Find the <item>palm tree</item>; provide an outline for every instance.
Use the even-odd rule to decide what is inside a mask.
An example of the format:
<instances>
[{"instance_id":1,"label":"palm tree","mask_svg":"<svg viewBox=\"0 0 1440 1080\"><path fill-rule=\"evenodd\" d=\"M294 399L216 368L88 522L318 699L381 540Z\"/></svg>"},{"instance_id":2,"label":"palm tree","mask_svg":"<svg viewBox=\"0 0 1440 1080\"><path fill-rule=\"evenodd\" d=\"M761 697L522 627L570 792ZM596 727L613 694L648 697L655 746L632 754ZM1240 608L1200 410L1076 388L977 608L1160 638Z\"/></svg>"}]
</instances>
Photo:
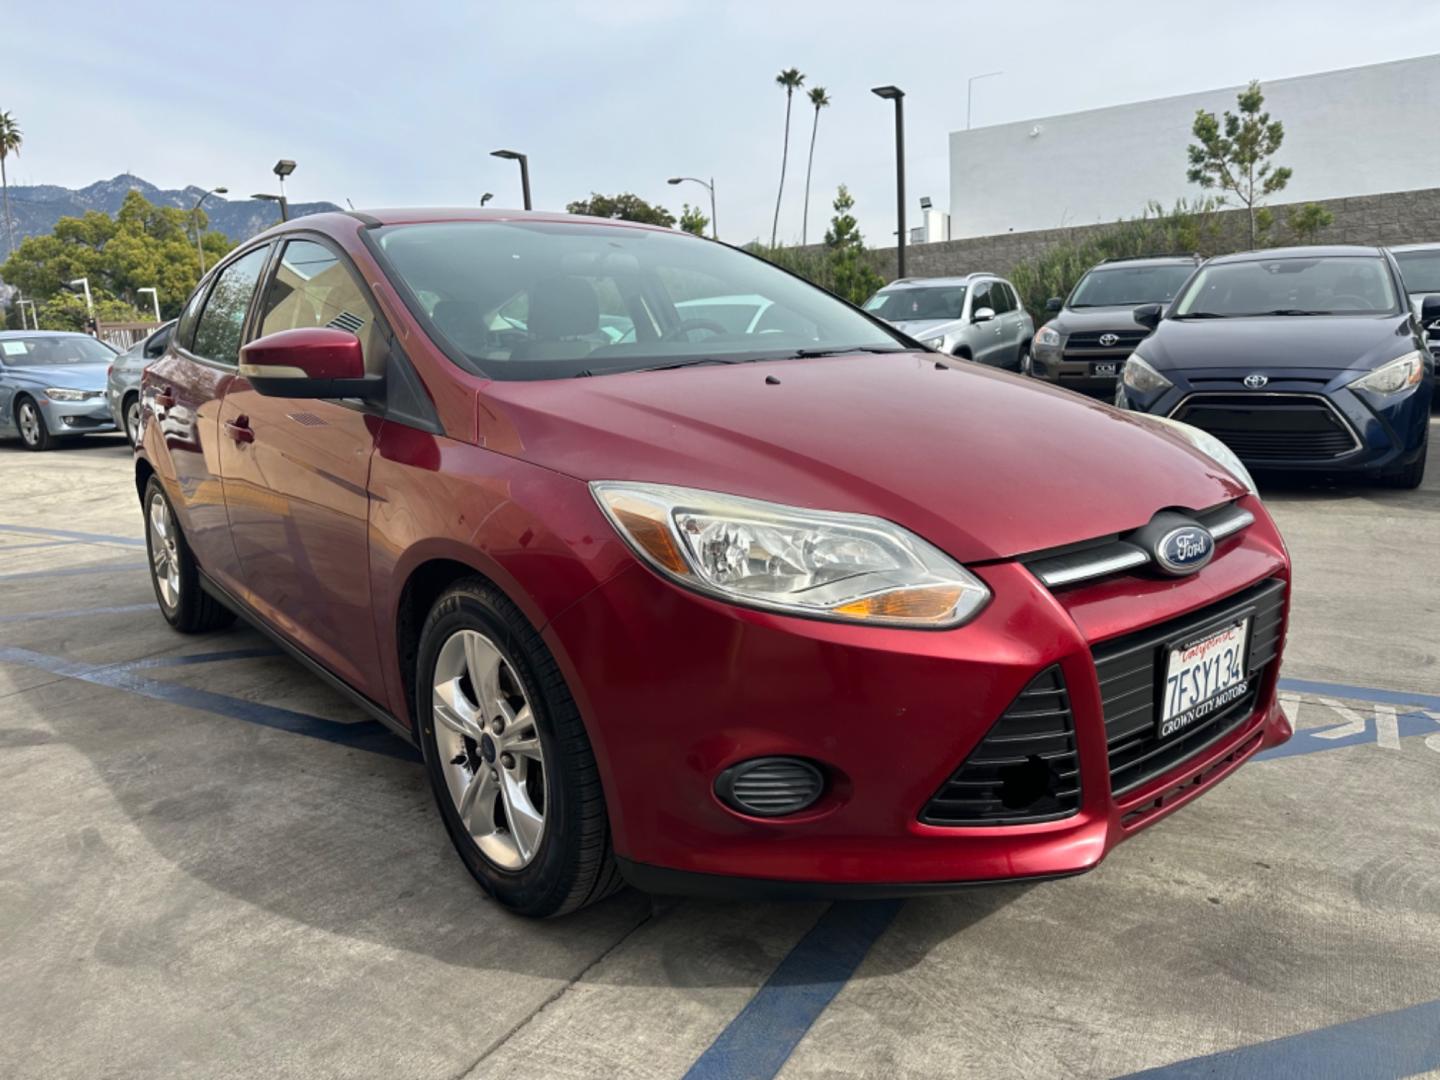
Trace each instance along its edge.
<instances>
[{"instance_id":1,"label":"palm tree","mask_svg":"<svg viewBox=\"0 0 1440 1080\"><path fill-rule=\"evenodd\" d=\"M787 96L784 148L782 154L782 166L774 220L772 227L772 249L776 246L779 215L788 155L788 141L791 113L791 105L794 91L802 86L805 77L797 68L784 69L776 78L776 83L785 89Z\"/></svg>"},{"instance_id":2,"label":"palm tree","mask_svg":"<svg viewBox=\"0 0 1440 1080\"><path fill-rule=\"evenodd\" d=\"M3 193L8 245L10 254L14 254L13 224L8 196L8 178L5 172L5 160L12 154L17 156L23 142L23 134L9 112L0 112L0 187L3 187Z\"/></svg>"},{"instance_id":3,"label":"palm tree","mask_svg":"<svg viewBox=\"0 0 1440 1080\"><path fill-rule=\"evenodd\" d=\"M813 165L813 156L818 126L818 119L821 109L831 103L824 87L815 86L809 91L808 97L815 110L806 176L802 225L802 246L806 242L808 230L808 201Z\"/></svg>"}]
</instances>

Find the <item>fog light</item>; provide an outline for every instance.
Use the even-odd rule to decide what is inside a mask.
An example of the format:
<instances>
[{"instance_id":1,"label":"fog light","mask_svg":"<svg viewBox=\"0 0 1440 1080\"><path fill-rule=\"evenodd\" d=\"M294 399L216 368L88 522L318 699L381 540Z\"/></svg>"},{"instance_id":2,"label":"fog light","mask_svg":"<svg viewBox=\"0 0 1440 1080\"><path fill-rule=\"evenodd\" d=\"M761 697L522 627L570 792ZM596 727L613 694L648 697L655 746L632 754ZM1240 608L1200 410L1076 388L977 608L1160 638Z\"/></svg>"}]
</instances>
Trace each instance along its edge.
<instances>
[{"instance_id":1,"label":"fog light","mask_svg":"<svg viewBox=\"0 0 1440 1080\"><path fill-rule=\"evenodd\" d=\"M814 804L824 792L824 776L816 765L804 759L789 757L768 757L751 759L728 768L716 779L715 789L718 797L729 807L747 815L763 817L775 817L797 813Z\"/></svg>"}]
</instances>

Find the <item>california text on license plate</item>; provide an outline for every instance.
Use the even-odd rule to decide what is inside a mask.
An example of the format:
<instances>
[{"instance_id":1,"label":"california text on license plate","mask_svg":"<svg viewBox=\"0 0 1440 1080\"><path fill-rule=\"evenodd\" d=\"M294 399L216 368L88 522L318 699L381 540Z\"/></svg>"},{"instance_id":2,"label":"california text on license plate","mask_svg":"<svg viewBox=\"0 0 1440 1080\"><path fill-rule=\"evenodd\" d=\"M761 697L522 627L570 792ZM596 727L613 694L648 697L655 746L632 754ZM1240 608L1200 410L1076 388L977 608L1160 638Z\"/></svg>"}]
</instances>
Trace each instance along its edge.
<instances>
[{"instance_id":1,"label":"california text on license plate","mask_svg":"<svg viewBox=\"0 0 1440 1080\"><path fill-rule=\"evenodd\" d=\"M1113 376L1117 374L1118 366L1118 362L1106 362L1093 364L1093 375L1098 376Z\"/></svg>"},{"instance_id":2,"label":"california text on license plate","mask_svg":"<svg viewBox=\"0 0 1440 1080\"><path fill-rule=\"evenodd\" d=\"M1245 666L1250 619L1246 618L1170 651L1158 727L1158 737L1163 740L1177 735L1242 697L1248 689Z\"/></svg>"}]
</instances>

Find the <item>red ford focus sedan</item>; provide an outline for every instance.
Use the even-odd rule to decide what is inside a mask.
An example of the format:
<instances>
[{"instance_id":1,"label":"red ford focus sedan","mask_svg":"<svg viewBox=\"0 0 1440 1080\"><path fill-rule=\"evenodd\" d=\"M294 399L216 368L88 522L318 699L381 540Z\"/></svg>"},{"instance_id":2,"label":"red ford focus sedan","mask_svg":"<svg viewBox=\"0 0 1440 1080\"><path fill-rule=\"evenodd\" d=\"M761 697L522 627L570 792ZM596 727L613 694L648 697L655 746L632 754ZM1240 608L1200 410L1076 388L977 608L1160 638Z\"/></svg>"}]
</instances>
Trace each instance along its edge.
<instances>
[{"instance_id":1,"label":"red ford focus sedan","mask_svg":"<svg viewBox=\"0 0 1440 1080\"><path fill-rule=\"evenodd\" d=\"M208 275L188 303L166 354L146 370L137 472L158 606L177 631L213 630L239 614L421 749L445 825L468 868L501 904L530 916L565 913L629 882L651 891L748 895L887 895L1086 871L1115 844L1196 796L1291 731L1275 697L1290 591L1287 553L1243 466L1207 434L926 351L873 318L770 264L717 243L657 228L545 214L448 210L315 215L251 239Z\"/></svg>"}]
</instances>

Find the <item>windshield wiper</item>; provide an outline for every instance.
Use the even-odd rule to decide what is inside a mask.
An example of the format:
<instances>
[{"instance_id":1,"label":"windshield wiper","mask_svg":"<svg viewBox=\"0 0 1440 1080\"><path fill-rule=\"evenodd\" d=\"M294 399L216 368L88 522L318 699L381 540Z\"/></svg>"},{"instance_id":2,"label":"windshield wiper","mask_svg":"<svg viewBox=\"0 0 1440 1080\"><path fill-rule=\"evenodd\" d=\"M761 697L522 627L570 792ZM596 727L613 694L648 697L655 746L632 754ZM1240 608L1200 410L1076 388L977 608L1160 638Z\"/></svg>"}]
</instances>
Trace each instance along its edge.
<instances>
[{"instance_id":1,"label":"windshield wiper","mask_svg":"<svg viewBox=\"0 0 1440 1080\"><path fill-rule=\"evenodd\" d=\"M1300 309L1288 308L1290 309L1276 309L1257 314L1264 316L1321 316L1335 314L1331 311Z\"/></svg>"},{"instance_id":2,"label":"windshield wiper","mask_svg":"<svg viewBox=\"0 0 1440 1080\"><path fill-rule=\"evenodd\" d=\"M1201 311L1177 315L1172 317L1178 320L1197 319L1224 318L1231 317L1220 313L1205 311Z\"/></svg>"},{"instance_id":3,"label":"windshield wiper","mask_svg":"<svg viewBox=\"0 0 1440 1080\"><path fill-rule=\"evenodd\" d=\"M858 353L887 354L908 351L901 347L855 346L802 349L795 350L788 354L794 358L817 358Z\"/></svg>"},{"instance_id":4,"label":"windshield wiper","mask_svg":"<svg viewBox=\"0 0 1440 1080\"><path fill-rule=\"evenodd\" d=\"M721 357L698 357L677 360L654 366L634 368L619 367L599 369L587 368L577 373L575 377L589 377L604 373L649 372L676 369L711 364L723 365L752 362L757 358L749 357L725 358Z\"/></svg>"}]
</instances>

